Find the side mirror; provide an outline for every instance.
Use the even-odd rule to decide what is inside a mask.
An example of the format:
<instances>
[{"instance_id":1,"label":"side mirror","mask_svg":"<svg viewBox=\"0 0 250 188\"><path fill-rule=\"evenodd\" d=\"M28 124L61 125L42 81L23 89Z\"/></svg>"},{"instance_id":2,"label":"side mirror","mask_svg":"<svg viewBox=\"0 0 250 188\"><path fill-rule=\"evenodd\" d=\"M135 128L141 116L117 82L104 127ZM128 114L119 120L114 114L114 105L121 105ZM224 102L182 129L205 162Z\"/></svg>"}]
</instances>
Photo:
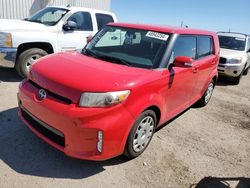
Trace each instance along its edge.
<instances>
[{"instance_id":1,"label":"side mirror","mask_svg":"<svg viewBox=\"0 0 250 188\"><path fill-rule=\"evenodd\" d=\"M77 27L77 26L76 22L72 21L67 21L63 26L63 30L68 31L72 31L76 29Z\"/></svg>"},{"instance_id":2,"label":"side mirror","mask_svg":"<svg viewBox=\"0 0 250 188\"><path fill-rule=\"evenodd\" d=\"M192 62L193 64L193 59L189 57L185 56L179 56L175 58L173 65L175 67L191 67L193 66Z\"/></svg>"}]
</instances>

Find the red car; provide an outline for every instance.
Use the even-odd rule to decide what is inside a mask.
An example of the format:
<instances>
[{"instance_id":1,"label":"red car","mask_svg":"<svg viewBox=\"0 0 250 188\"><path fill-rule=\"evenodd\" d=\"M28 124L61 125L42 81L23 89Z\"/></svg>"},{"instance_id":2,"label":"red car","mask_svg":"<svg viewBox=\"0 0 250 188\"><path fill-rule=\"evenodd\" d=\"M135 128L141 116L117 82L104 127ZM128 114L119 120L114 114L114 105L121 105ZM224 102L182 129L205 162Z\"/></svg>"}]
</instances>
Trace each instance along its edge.
<instances>
[{"instance_id":1,"label":"red car","mask_svg":"<svg viewBox=\"0 0 250 188\"><path fill-rule=\"evenodd\" d=\"M81 53L73 52L55 54L39 59L30 70L29 77L21 82L18 95L19 105L19 116L32 131L48 143L71 157L92 160L105 160L123 154L130 158L138 157L146 148L152 139L155 129L195 103L204 106L209 102L217 77L217 68L219 57L219 44L217 35L212 32L183 28L166 27L131 24L113 23L108 25L95 35Z\"/></svg>"}]
</instances>

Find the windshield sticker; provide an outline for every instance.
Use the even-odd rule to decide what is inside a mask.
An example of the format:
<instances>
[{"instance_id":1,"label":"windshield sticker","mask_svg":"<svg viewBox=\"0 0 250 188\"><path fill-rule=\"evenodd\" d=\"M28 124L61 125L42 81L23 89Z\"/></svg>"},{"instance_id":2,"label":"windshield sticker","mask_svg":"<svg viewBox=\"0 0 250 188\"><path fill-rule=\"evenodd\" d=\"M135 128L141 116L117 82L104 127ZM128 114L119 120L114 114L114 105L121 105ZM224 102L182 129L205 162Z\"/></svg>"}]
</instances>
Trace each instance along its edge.
<instances>
[{"instance_id":1,"label":"windshield sticker","mask_svg":"<svg viewBox=\"0 0 250 188\"><path fill-rule=\"evenodd\" d=\"M146 35L146 37L154 38L157 39L167 41L167 40L169 36L169 35L161 33L156 32L148 31Z\"/></svg>"},{"instance_id":2,"label":"windshield sticker","mask_svg":"<svg viewBox=\"0 0 250 188\"><path fill-rule=\"evenodd\" d=\"M244 41L246 40L243 38L235 38L235 40Z\"/></svg>"}]
</instances>

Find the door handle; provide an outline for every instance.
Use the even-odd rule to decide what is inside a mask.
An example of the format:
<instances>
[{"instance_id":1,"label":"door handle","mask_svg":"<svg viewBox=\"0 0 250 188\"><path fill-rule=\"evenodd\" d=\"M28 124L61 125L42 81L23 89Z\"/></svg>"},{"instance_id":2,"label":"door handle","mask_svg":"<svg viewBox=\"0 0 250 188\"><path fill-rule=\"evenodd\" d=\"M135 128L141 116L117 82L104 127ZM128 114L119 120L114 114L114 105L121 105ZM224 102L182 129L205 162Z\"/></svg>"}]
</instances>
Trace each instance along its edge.
<instances>
[{"instance_id":1,"label":"door handle","mask_svg":"<svg viewBox=\"0 0 250 188\"><path fill-rule=\"evenodd\" d=\"M193 69L193 73L197 73L199 71L198 67L194 67Z\"/></svg>"},{"instance_id":2,"label":"door handle","mask_svg":"<svg viewBox=\"0 0 250 188\"><path fill-rule=\"evenodd\" d=\"M216 61L212 61L211 64L212 65L216 64Z\"/></svg>"}]
</instances>

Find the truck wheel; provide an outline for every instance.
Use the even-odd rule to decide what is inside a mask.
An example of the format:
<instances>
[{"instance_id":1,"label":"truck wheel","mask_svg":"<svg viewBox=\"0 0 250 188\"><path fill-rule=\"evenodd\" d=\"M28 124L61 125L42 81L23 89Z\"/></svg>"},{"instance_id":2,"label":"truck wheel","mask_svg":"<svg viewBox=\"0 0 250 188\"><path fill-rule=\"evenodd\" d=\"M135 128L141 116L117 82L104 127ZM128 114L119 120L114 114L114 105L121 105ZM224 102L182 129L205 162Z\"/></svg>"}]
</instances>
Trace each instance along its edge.
<instances>
[{"instance_id":1,"label":"truck wheel","mask_svg":"<svg viewBox=\"0 0 250 188\"><path fill-rule=\"evenodd\" d=\"M201 107L206 106L210 100L215 86L215 82L216 81L212 80L211 81L209 84L207 89L200 100L195 104L199 107Z\"/></svg>"},{"instance_id":2,"label":"truck wheel","mask_svg":"<svg viewBox=\"0 0 250 188\"><path fill-rule=\"evenodd\" d=\"M156 115L154 111L150 110L146 110L138 117L133 126L127 139L126 146L125 145L124 155L129 158L131 159L136 157L140 155L146 149L150 142L153 136L155 130L156 124Z\"/></svg>"},{"instance_id":3,"label":"truck wheel","mask_svg":"<svg viewBox=\"0 0 250 188\"><path fill-rule=\"evenodd\" d=\"M238 85L240 82L241 78L243 74L243 70L244 71L243 69L240 75L236 77L231 79L231 83L234 85Z\"/></svg>"},{"instance_id":4,"label":"truck wheel","mask_svg":"<svg viewBox=\"0 0 250 188\"><path fill-rule=\"evenodd\" d=\"M45 51L41 49L37 48L31 48L21 53L18 57L15 68L16 68L18 74L23 77L27 77L29 70L32 65L35 61L36 60L43 56L47 55L48 53Z\"/></svg>"},{"instance_id":5,"label":"truck wheel","mask_svg":"<svg viewBox=\"0 0 250 188\"><path fill-rule=\"evenodd\" d=\"M249 70L250 65L248 68L244 70L243 75L247 75Z\"/></svg>"}]
</instances>

